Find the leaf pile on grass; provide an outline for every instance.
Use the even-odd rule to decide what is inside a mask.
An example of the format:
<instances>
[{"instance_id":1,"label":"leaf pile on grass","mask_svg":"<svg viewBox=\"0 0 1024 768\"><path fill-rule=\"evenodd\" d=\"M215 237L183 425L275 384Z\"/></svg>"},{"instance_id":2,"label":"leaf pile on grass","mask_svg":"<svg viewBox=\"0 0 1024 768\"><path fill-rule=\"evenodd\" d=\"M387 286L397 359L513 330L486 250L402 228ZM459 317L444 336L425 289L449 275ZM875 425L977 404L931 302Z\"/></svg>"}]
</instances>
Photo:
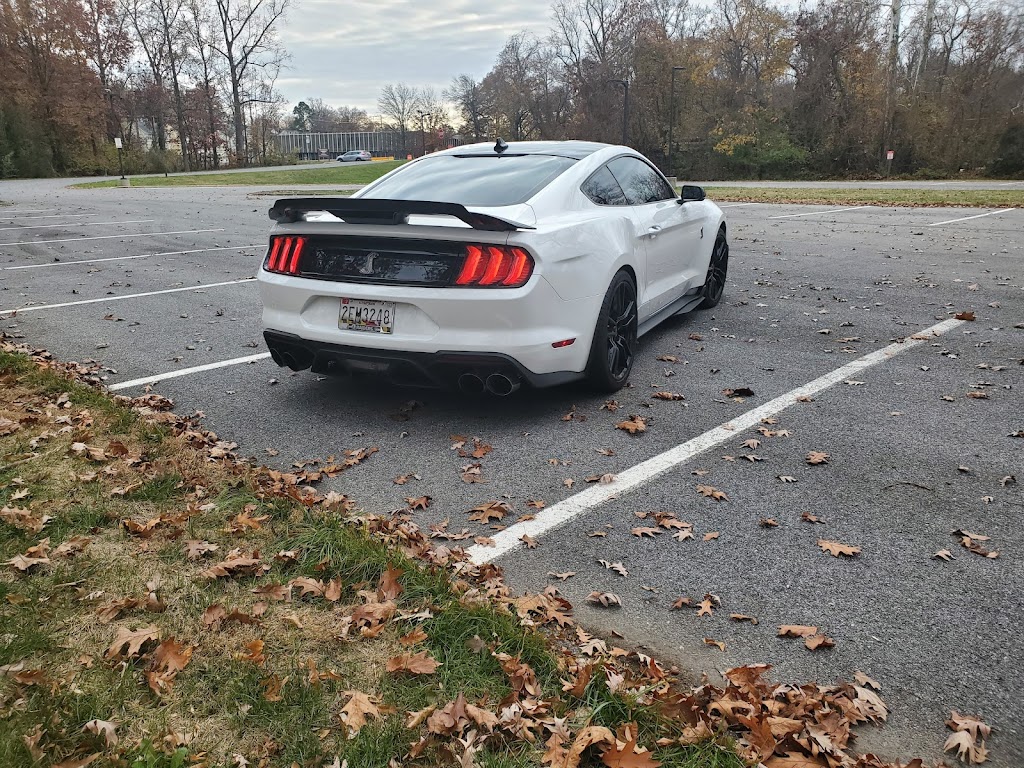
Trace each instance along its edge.
<instances>
[{"instance_id":1,"label":"leaf pile on grass","mask_svg":"<svg viewBox=\"0 0 1024 768\"><path fill-rule=\"evenodd\" d=\"M698 766L737 767L760 760L768 766L882 767L881 759L850 755L853 725L886 720L887 711L870 679L832 686L771 684L764 664L729 670L725 687L682 688L656 660L595 638L573 622L571 605L551 586L542 593L514 597L496 566L470 564L462 548L435 545L407 513L386 517L363 514L351 498L315 486L372 459L374 447L362 447L283 473L238 458L235 446L171 410L173 403L156 395L111 398L91 385L97 371L0 341L0 560L0 675L0 765L168 765L361 766L403 765Z\"/></svg>"}]
</instances>

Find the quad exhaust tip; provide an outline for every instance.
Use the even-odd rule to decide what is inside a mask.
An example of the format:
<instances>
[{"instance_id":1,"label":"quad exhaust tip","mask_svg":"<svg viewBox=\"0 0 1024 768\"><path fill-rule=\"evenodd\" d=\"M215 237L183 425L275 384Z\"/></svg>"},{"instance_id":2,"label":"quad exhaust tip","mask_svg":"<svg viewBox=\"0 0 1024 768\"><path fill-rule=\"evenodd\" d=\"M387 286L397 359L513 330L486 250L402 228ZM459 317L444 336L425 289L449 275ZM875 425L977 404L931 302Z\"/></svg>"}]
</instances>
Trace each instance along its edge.
<instances>
[{"instance_id":1,"label":"quad exhaust tip","mask_svg":"<svg viewBox=\"0 0 1024 768\"><path fill-rule=\"evenodd\" d=\"M478 375L471 373L463 373L458 380L458 387L463 392L471 394L482 394L485 390L485 384L483 379Z\"/></svg>"},{"instance_id":2,"label":"quad exhaust tip","mask_svg":"<svg viewBox=\"0 0 1024 768\"><path fill-rule=\"evenodd\" d=\"M516 391L520 386L519 380L514 380L503 374L496 373L488 376L486 380L486 390L491 394L504 397L509 395Z\"/></svg>"}]
</instances>

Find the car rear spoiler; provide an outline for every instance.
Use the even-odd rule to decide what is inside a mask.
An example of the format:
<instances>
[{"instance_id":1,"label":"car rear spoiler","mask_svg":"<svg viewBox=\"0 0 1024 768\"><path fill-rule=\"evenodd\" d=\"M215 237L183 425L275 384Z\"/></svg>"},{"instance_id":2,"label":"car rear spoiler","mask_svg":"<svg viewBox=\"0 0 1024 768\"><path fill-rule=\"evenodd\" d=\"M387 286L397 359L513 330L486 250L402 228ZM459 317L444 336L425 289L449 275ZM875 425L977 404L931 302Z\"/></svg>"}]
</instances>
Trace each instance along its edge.
<instances>
[{"instance_id":1,"label":"car rear spoiler","mask_svg":"<svg viewBox=\"0 0 1024 768\"><path fill-rule=\"evenodd\" d=\"M269 212L269 218L280 223L293 223L301 220L304 214L311 212L326 212L349 223L395 225L407 223L409 215L441 215L452 216L459 219L475 229L493 231L510 231L520 229L534 229L535 227L489 214L472 212L461 204L429 201L320 197L308 198L289 198L277 200Z\"/></svg>"}]
</instances>

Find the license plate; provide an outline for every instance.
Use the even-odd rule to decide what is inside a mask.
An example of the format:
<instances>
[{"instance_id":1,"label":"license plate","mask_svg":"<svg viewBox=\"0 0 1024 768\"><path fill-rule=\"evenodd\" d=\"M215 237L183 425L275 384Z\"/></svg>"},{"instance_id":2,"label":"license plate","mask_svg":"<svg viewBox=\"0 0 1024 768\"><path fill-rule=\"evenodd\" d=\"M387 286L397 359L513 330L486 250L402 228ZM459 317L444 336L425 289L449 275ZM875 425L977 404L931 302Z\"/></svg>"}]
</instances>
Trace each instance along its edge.
<instances>
[{"instance_id":1,"label":"license plate","mask_svg":"<svg viewBox=\"0 0 1024 768\"><path fill-rule=\"evenodd\" d=\"M342 298L340 307L339 320L339 328L343 330L363 331L387 334L393 333L396 314L396 306L394 302L377 301Z\"/></svg>"}]
</instances>

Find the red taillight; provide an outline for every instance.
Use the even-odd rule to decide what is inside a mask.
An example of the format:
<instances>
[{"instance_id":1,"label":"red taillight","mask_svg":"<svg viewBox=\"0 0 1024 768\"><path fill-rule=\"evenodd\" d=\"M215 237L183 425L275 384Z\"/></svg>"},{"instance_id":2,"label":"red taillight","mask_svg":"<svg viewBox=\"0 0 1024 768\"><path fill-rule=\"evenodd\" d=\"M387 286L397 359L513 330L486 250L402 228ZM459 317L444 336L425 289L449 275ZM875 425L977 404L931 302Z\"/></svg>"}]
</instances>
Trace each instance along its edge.
<instances>
[{"instance_id":1,"label":"red taillight","mask_svg":"<svg viewBox=\"0 0 1024 768\"><path fill-rule=\"evenodd\" d=\"M271 249L266 264L267 271L283 274L295 275L299 274L300 259L306 241L304 237L276 236L271 239Z\"/></svg>"},{"instance_id":2,"label":"red taillight","mask_svg":"<svg viewBox=\"0 0 1024 768\"><path fill-rule=\"evenodd\" d=\"M469 285L478 281L482 275L486 264L486 259L484 255L483 250L480 246L472 245L466 245L466 258L461 271L456 281L456 285Z\"/></svg>"},{"instance_id":3,"label":"red taillight","mask_svg":"<svg viewBox=\"0 0 1024 768\"><path fill-rule=\"evenodd\" d=\"M470 244L466 246L466 257L455 284L461 286L508 287L520 287L526 284L532 274L534 263L532 256L522 248L502 246Z\"/></svg>"}]
</instances>

